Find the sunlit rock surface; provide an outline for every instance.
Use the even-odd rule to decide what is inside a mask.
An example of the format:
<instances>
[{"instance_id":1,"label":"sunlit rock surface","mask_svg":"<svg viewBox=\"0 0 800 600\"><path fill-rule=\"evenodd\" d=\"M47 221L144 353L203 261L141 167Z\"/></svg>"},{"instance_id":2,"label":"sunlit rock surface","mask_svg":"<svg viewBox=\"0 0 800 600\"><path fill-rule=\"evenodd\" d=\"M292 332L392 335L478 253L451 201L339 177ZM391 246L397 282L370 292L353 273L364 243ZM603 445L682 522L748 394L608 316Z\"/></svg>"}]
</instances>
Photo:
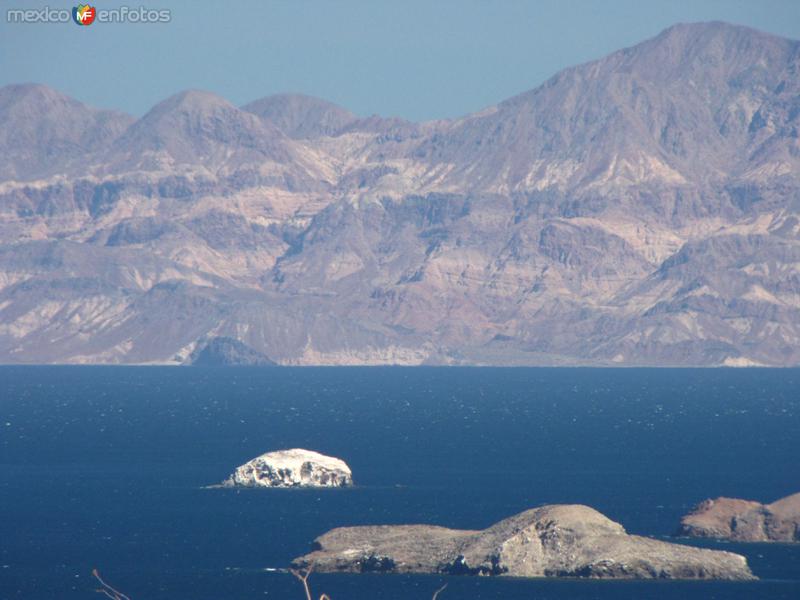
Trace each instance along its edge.
<instances>
[{"instance_id":1,"label":"sunlit rock surface","mask_svg":"<svg viewBox=\"0 0 800 600\"><path fill-rule=\"evenodd\" d=\"M253 459L238 467L232 475L224 482L224 486L263 487L343 487L353 485L352 471L343 460L305 449L292 449L266 453Z\"/></svg>"},{"instance_id":2,"label":"sunlit rock surface","mask_svg":"<svg viewBox=\"0 0 800 600\"><path fill-rule=\"evenodd\" d=\"M800 542L800 492L765 505L755 501L721 497L703 501L689 514L682 518L678 534L696 537L722 538L745 542Z\"/></svg>"},{"instance_id":3,"label":"sunlit rock surface","mask_svg":"<svg viewBox=\"0 0 800 600\"><path fill-rule=\"evenodd\" d=\"M610 520L594 509L580 505L553 505L529 510L504 520L482 531L456 530L428 525L372 526L337 528L314 540L315 551L294 560L294 565L326 572L438 573L527 577L567 577L645 579L708 579L755 580L744 557L734 553L696 548L627 534L621 525Z\"/></svg>"}]
</instances>

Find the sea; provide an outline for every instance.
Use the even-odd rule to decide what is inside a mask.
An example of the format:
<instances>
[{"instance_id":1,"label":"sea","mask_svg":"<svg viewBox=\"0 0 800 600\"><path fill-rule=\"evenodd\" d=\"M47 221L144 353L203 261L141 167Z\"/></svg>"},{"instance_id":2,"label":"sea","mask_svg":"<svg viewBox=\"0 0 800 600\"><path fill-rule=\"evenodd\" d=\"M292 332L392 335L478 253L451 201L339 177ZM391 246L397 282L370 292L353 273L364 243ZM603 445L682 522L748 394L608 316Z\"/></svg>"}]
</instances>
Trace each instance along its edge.
<instances>
[{"instance_id":1,"label":"sea","mask_svg":"<svg viewBox=\"0 0 800 600\"><path fill-rule=\"evenodd\" d=\"M304 600L303 588L285 569L293 558L308 552L315 537L334 527L364 524L426 523L477 530L528 508L553 503L579 503L592 506L636 534L672 541L680 516L704 499L721 495L769 501L800 491L800 369L655 369L390 367L314 368L0 366L0 600L89 600L100 597L92 571L133 600ZM759 582L605 581L436 576L312 574L309 581L315 600L324 592L333 600L428 599L446 583L438 599L585 600L800 599L800 544L749 544L673 539L683 543L744 553ZM344 459L353 469L356 486L349 489L211 489L238 465L268 450L305 447Z\"/></svg>"}]
</instances>

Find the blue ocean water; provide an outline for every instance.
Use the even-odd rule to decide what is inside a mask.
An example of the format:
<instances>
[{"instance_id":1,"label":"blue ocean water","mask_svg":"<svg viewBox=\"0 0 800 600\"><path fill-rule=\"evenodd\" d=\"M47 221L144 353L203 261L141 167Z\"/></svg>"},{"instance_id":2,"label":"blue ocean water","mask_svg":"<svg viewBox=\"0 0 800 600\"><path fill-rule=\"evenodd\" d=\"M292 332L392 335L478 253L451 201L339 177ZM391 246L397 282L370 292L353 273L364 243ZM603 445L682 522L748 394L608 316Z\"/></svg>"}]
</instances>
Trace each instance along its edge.
<instances>
[{"instance_id":1,"label":"blue ocean water","mask_svg":"<svg viewBox=\"0 0 800 600\"><path fill-rule=\"evenodd\" d=\"M585 503L623 524L630 533L669 537L682 514L701 499L721 495L772 500L800 490L800 370L361 368L246 368L0 367L0 600L88 599L96 597L92 567L135 600L242 600L303 598L300 586L290 575L262 569L285 567L293 557L307 552L315 536L340 525L418 522L479 529L524 509L547 503ZM692 543L744 553L761 581L755 583L574 581L391 575L312 575L312 588L340 600L428 598L446 580L449 585L439 599L779 599L800 599L800 545L736 544L706 541ZM263 452L286 447L305 447L344 458L352 467L358 486L340 490L237 490L204 488L225 478L235 466Z\"/></svg>"}]
</instances>

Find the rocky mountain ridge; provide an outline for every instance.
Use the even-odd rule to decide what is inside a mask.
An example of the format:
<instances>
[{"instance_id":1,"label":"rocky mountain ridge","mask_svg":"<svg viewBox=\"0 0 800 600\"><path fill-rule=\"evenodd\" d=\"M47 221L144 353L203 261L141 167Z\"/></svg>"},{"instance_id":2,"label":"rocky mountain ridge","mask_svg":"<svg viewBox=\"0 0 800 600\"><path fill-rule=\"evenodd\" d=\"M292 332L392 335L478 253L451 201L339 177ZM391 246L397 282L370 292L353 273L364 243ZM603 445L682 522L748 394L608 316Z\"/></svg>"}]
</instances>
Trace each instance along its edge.
<instances>
[{"instance_id":1,"label":"rocky mountain ridge","mask_svg":"<svg viewBox=\"0 0 800 600\"><path fill-rule=\"evenodd\" d=\"M280 364L422 364L798 365L800 356L800 43L721 22L676 25L651 40L562 72L535 89L461 119L420 123L374 116L361 118L322 100L296 95L269 96L240 108L209 92L185 91L163 101L139 119L89 107L40 85L0 88L0 145L6 159L0 173L0 361L8 363L184 363L208 338L229 338ZM75 128L76 113L86 118Z\"/></svg>"}]
</instances>

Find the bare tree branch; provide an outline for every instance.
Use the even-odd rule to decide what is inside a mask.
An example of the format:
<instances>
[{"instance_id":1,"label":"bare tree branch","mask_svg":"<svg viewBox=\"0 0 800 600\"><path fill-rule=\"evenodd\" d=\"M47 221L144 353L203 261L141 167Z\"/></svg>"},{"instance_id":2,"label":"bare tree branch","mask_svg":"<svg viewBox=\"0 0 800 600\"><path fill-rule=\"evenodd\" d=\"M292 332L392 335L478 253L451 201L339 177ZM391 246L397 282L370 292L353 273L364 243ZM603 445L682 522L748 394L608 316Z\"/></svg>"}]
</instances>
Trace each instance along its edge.
<instances>
[{"instance_id":1,"label":"bare tree branch","mask_svg":"<svg viewBox=\"0 0 800 600\"><path fill-rule=\"evenodd\" d=\"M96 592L101 593L113 600L131 600L128 596L112 587L103 580L96 568L92 572L93 577L104 587L96 590Z\"/></svg>"},{"instance_id":2,"label":"bare tree branch","mask_svg":"<svg viewBox=\"0 0 800 600\"><path fill-rule=\"evenodd\" d=\"M103 594L111 600L131 600L130 597L112 587L103 580L97 569L92 569L92 576L101 584L102 588L96 589L95 591ZM306 569L288 569L289 572L302 583L307 600L313 600L312 594L308 582L308 580L313 571L314 564L310 564ZM437 600L439 594L447 588L448 584L446 583L433 593L432 600ZM331 600L330 596L323 593L318 600Z\"/></svg>"},{"instance_id":3,"label":"bare tree branch","mask_svg":"<svg viewBox=\"0 0 800 600\"><path fill-rule=\"evenodd\" d=\"M312 600L312 595L308 584L308 580L313 570L313 565L314 564L310 565L304 570L288 569L303 585L307 600Z\"/></svg>"}]
</instances>

